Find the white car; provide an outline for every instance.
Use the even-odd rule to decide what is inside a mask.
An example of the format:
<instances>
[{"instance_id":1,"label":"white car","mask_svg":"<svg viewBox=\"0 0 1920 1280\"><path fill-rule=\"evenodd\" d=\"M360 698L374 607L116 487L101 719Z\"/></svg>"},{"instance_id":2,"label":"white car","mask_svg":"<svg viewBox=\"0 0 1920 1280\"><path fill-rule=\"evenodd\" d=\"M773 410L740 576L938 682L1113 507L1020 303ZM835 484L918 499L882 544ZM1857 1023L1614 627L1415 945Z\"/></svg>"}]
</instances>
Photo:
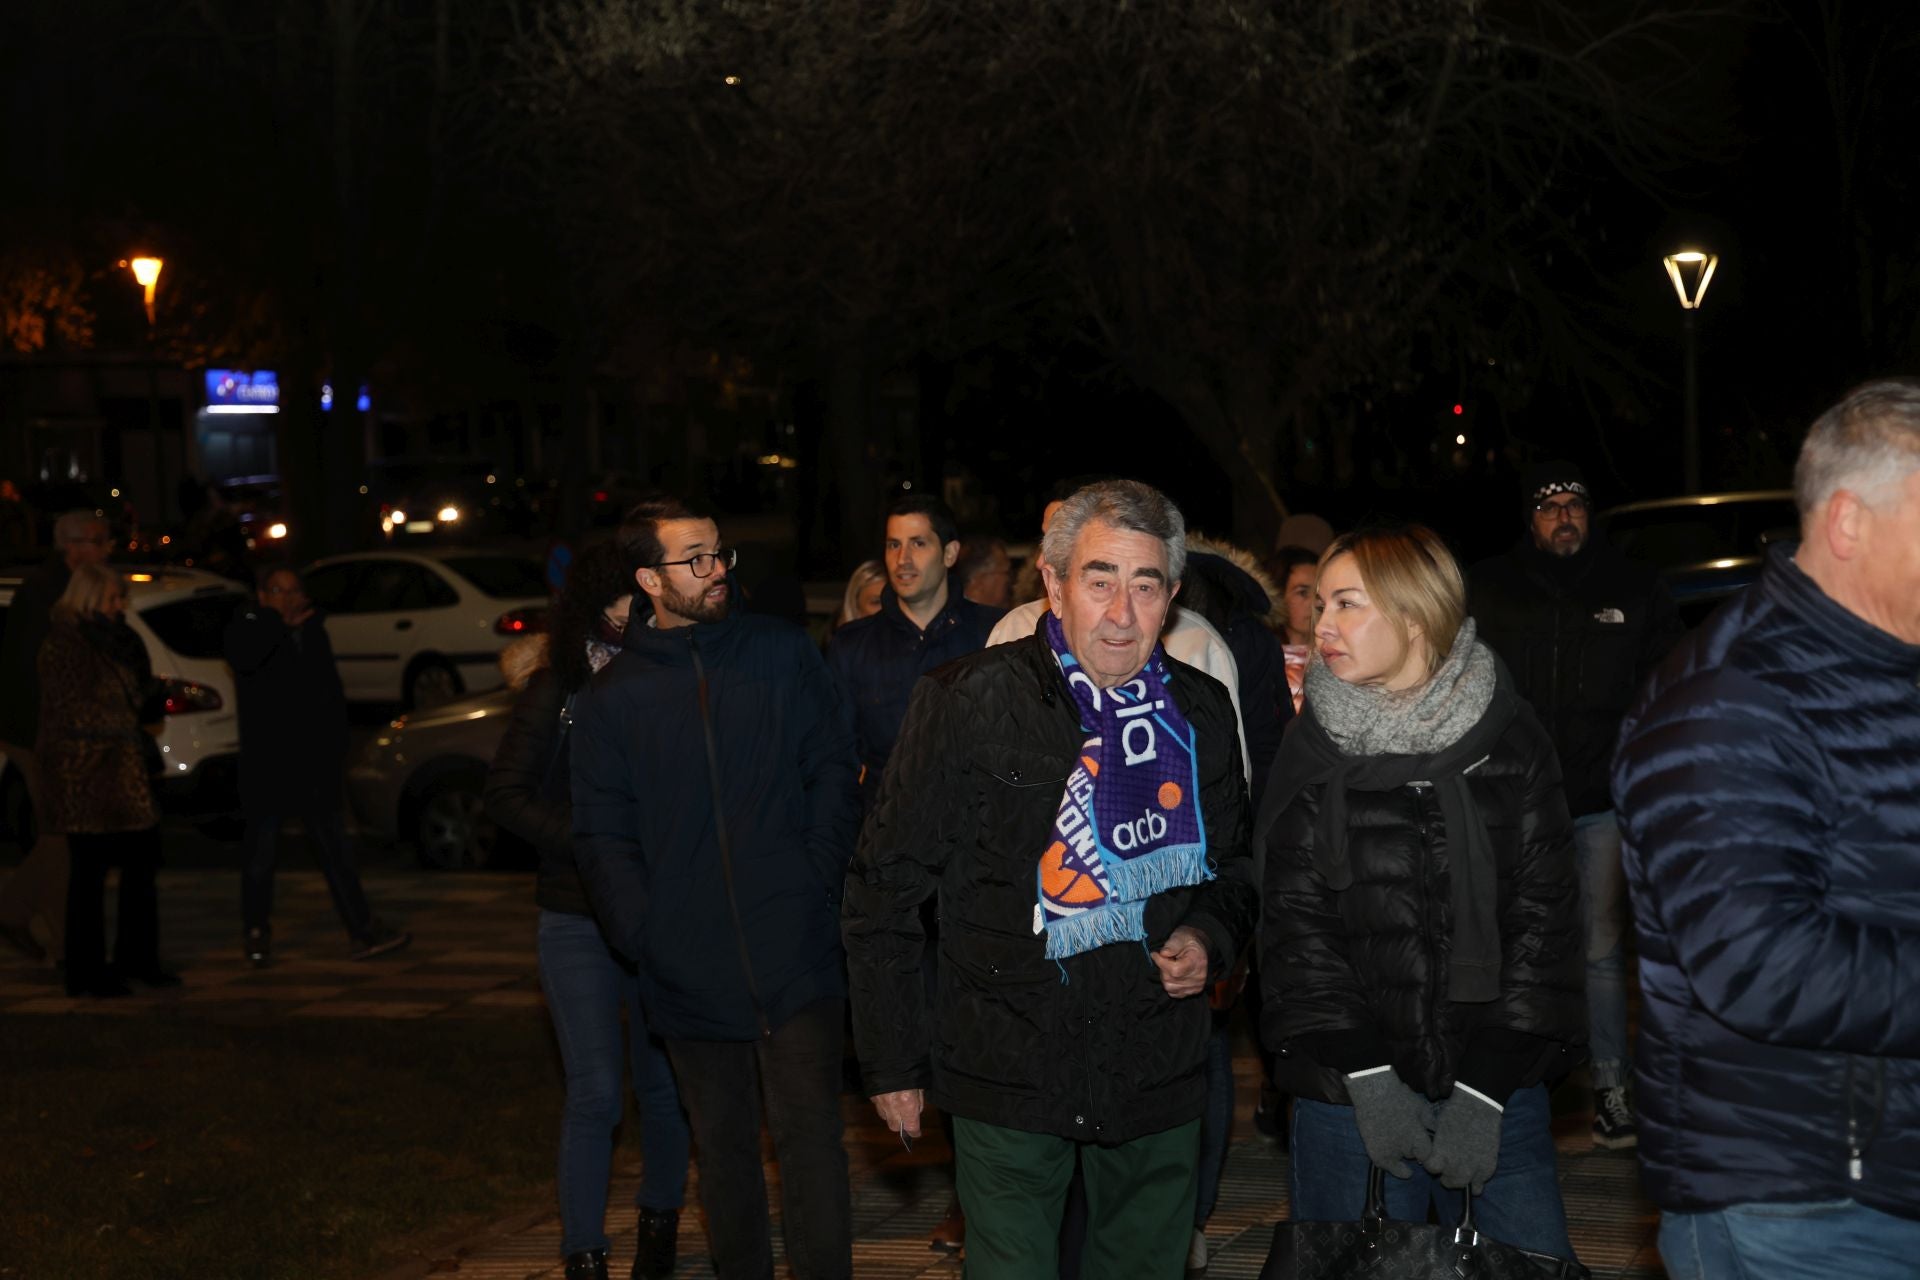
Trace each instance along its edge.
<instances>
[{"instance_id":1,"label":"white car","mask_svg":"<svg viewBox=\"0 0 1920 1280\"><path fill-rule=\"evenodd\" d=\"M238 584L212 574L192 569L117 567L125 574L129 585L126 621L145 643L154 675L165 681L165 724L157 740L166 772L159 785L166 807L210 817L231 813L236 804L239 743L235 679L221 654L226 623L248 596ZM0 626L20 579L0 579ZM24 787L4 802L10 811L24 799ZM16 812L6 814L10 828L23 820Z\"/></svg>"},{"instance_id":2,"label":"white car","mask_svg":"<svg viewBox=\"0 0 1920 1280\"><path fill-rule=\"evenodd\" d=\"M513 639L542 626L548 599L544 569L536 560L490 551L435 548L416 551L367 552L325 558L308 567L303 574L307 595L326 615L325 624L349 701L400 704L410 708L438 706L467 694L493 689L503 682L497 663L499 651Z\"/></svg>"}]
</instances>

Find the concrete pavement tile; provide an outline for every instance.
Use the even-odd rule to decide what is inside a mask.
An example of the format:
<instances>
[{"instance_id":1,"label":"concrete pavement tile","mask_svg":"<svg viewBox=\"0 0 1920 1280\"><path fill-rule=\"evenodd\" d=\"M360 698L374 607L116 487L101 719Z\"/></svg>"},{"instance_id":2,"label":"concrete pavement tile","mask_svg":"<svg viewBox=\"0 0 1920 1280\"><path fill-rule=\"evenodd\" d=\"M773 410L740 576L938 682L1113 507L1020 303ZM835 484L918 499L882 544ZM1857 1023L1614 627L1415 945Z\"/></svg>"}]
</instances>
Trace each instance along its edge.
<instances>
[{"instance_id":1,"label":"concrete pavement tile","mask_svg":"<svg viewBox=\"0 0 1920 1280\"><path fill-rule=\"evenodd\" d=\"M475 995L465 1002L469 1005L504 1008L530 1008L544 1005L544 998L539 991L503 990L483 992Z\"/></svg>"},{"instance_id":2,"label":"concrete pavement tile","mask_svg":"<svg viewBox=\"0 0 1920 1280\"><path fill-rule=\"evenodd\" d=\"M456 951L434 957L434 963L448 966L459 965L481 968L512 968L530 972L537 968L537 954L529 948L524 950L495 949L487 950L472 949Z\"/></svg>"},{"instance_id":3,"label":"concrete pavement tile","mask_svg":"<svg viewBox=\"0 0 1920 1280\"><path fill-rule=\"evenodd\" d=\"M372 1001L339 999L323 1001L293 1009L293 1016L355 1018L409 1019L424 1018L448 1007L443 1003L392 1001Z\"/></svg>"},{"instance_id":4,"label":"concrete pavement tile","mask_svg":"<svg viewBox=\"0 0 1920 1280\"><path fill-rule=\"evenodd\" d=\"M350 988L334 985L253 984L245 985L230 984L222 986L187 988L181 994L182 1000L195 1003L256 1001L281 1004L307 1002L331 999L344 995Z\"/></svg>"},{"instance_id":5,"label":"concrete pavement tile","mask_svg":"<svg viewBox=\"0 0 1920 1280\"><path fill-rule=\"evenodd\" d=\"M94 1002L65 996L43 996L8 1005L1 1012L12 1014L61 1014L68 1013Z\"/></svg>"},{"instance_id":6,"label":"concrete pavement tile","mask_svg":"<svg viewBox=\"0 0 1920 1280\"><path fill-rule=\"evenodd\" d=\"M396 987L424 990L444 990L448 991L471 990L477 991L499 987L515 980L512 975L504 973L481 974L462 972L436 972L416 970L395 974L384 974L360 985L360 989L369 990Z\"/></svg>"}]
</instances>

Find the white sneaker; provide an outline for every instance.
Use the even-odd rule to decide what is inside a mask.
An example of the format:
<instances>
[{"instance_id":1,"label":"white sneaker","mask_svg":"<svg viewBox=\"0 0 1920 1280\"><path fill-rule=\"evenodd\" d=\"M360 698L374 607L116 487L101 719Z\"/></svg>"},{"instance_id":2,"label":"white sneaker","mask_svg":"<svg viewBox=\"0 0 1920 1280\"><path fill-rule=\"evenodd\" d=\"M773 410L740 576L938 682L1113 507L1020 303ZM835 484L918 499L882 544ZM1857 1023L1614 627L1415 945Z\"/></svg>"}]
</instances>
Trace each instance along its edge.
<instances>
[{"instance_id":1,"label":"white sneaker","mask_svg":"<svg viewBox=\"0 0 1920 1280\"><path fill-rule=\"evenodd\" d=\"M1187 1270L1191 1272L1205 1270L1210 1262L1206 1238L1202 1229L1196 1228L1193 1233L1186 1264Z\"/></svg>"}]
</instances>

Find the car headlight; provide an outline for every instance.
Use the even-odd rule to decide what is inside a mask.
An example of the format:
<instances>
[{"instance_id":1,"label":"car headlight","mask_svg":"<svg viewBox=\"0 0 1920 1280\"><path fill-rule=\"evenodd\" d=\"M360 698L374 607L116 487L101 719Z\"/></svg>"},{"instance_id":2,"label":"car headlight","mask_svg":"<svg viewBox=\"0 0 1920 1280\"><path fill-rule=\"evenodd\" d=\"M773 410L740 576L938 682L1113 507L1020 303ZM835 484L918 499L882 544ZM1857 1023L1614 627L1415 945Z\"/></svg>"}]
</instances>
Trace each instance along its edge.
<instances>
[{"instance_id":1,"label":"car headlight","mask_svg":"<svg viewBox=\"0 0 1920 1280\"><path fill-rule=\"evenodd\" d=\"M445 523L457 522L461 517L461 510L455 506L449 505L441 508L436 515L440 523Z\"/></svg>"}]
</instances>

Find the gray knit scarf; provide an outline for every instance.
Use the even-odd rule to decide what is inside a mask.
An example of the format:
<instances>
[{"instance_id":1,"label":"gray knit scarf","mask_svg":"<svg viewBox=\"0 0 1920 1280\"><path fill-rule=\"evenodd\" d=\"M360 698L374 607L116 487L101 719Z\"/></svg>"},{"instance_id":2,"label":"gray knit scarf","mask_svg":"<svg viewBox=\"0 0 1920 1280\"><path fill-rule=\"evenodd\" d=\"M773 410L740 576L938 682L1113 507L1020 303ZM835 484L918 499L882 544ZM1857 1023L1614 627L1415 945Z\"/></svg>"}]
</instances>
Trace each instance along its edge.
<instances>
[{"instance_id":1,"label":"gray knit scarf","mask_svg":"<svg viewBox=\"0 0 1920 1280\"><path fill-rule=\"evenodd\" d=\"M1336 744L1349 755L1431 755L1459 741L1483 716L1492 700L1496 682L1495 661L1490 649L1477 641L1475 622L1470 618L1463 623L1448 656L1430 680L1415 688L1400 692L1346 683L1330 672L1315 651L1305 677L1305 699Z\"/></svg>"}]
</instances>

